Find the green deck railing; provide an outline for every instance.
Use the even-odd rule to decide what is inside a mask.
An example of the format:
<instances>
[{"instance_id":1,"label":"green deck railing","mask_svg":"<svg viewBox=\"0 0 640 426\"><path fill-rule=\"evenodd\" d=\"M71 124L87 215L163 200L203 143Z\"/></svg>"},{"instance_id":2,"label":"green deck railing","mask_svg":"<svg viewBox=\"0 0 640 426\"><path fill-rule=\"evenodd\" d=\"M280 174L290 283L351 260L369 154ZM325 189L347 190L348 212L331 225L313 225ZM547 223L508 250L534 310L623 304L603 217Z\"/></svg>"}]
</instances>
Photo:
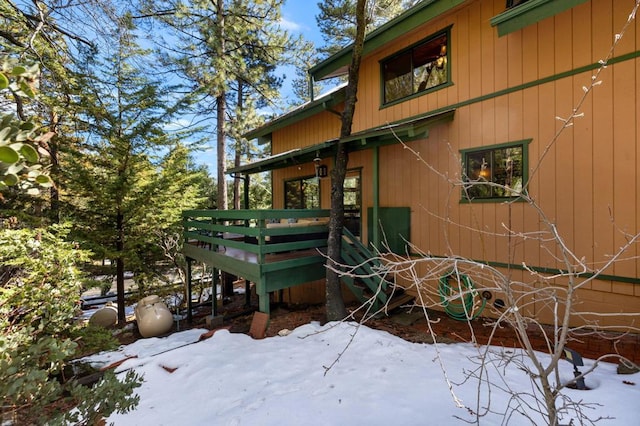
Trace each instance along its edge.
<instances>
[{"instance_id":1,"label":"green deck railing","mask_svg":"<svg viewBox=\"0 0 640 426\"><path fill-rule=\"evenodd\" d=\"M241 277L256 284L260 303L260 311L269 312L269 293L278 290L320 279L325 275L323 249L327 244L327 239L329 210L286 209L281 210L192 210L183 212L184 240L183 252L188 259L203 262L214 268ZM283 254L292 251L291 255Z\"/></svg>"},{"instance_id":2,"label":"green deck railing","mask_svg":"<svg viewBox=\"0 0 640 426\"><path fill-rule=\"evenodd\" d=\"M184 237L186 242L207 247L213 250L221 246L239 249L258 255L259 263L264 263L266 255L278 253L326 246L326 239L327 225L329 210L286 209L288 210L192 210L183 212Z\"/></svg>"}]
</instances>

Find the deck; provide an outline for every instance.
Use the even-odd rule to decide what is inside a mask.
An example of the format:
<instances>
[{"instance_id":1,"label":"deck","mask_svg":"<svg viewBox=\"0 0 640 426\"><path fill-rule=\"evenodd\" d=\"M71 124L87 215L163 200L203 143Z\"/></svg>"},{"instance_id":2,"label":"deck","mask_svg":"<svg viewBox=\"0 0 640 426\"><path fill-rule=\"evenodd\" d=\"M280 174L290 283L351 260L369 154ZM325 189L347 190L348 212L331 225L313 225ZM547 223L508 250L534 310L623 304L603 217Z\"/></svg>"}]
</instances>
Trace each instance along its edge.
<instances>
[{"instance_id":1,"label":"deck","mask_svg":"<svg viewBox=\"0 0 640 426\"><path fill-rule=\"evenodd\" d=\"M320 279L326 275L325 266L329 210L192 210L183 213L184 233L184 241L183 252L190 266L192 261L202 262L217 270L237 276L255 284L258 297L260 311L269 313L269 293ZM191 277L188 273L188 290L191 294Z\"/></svg>"}]
</instances>

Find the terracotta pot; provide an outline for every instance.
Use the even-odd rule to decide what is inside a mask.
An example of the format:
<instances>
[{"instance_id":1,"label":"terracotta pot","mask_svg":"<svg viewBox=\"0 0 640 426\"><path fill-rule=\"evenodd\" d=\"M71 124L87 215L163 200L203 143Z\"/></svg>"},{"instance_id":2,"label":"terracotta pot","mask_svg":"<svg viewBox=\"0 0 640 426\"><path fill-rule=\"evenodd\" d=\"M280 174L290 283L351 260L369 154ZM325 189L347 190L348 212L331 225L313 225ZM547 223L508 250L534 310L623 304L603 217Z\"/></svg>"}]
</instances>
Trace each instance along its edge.
<instances>
[{"instance_id":1,"label":"terracotta pot","mask_svg":"<svg viewBox=\"0 0 640 426\"><path fill-rule=\"evenodd\" d=\"M173 322L173 315L158 295L151 295L140 300L134 310L137 323L140 334L144 337L153 337L167 333L172 328Z\"/></svg>"}]
</instances>

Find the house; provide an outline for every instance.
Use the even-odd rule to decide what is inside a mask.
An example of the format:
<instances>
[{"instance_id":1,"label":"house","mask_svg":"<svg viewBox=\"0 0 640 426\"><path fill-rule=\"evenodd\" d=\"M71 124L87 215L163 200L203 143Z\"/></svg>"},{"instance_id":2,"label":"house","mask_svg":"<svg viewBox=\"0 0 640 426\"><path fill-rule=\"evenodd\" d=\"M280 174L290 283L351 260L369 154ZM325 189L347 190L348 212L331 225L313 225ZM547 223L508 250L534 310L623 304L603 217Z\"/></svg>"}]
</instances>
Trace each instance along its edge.
<instances>
[{"instance_id":1,"label":"house","mask_svg":"<svg viewBox=\"0 0 640 426\"><path fill-rule=\"evenodd\" d=\"M508 275L513 281L541 289L551 284L563 285L568 263L577 268L583 283L577 293L578 311L606 313L602 316L576 317L574 324L597 318L603 326L626 327L640 320L620 313L640 313L640 267L638 237L640 230L640 129L637 124L640 117L640 29L637 20L630 20L635 0L425 0L366 36L352 136L338 140L345 87L340 87L248 133L247 138L271 144L272 157L234 168L228 172L246 176L267 170L272 172L274 212L270 219L287 217L288 208L297 215L311 208L307 217L326 216L330 205L330 174L335 145L345 143L350 153L345 187L346 229L361 243L401 254L423 252L435 258L453 256L474 260ZM322 274L305 278L319 281L274 286L283 298L293 302L321 302L324 297ZM316 81L344 75L352 57L350 46L310 69L310 76ZM526 305L533 316L551 322L551 307L531 294ZM267 228L268 212L261 212L256 237L275 232ZM486 302L500 309L500 294L488 294ZM560 244L571 250L576 259L564 260ZM611 263L617 252L628 243L628 249ZM607 264L595 280L592 273ZM473 278L482 289L482 277ZM534 204L522 200L525 193Z\"/></svg>"}]
</instances>

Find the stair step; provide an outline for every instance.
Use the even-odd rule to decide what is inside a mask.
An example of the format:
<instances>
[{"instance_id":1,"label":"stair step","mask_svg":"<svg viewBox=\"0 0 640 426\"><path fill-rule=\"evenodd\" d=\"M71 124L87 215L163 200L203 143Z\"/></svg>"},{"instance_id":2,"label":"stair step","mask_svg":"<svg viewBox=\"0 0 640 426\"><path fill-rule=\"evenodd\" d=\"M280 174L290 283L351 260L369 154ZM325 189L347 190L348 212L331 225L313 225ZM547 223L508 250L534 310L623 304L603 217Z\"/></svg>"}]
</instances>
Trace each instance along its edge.
<instances>
[{"instance_id":1,"label":"stair step","mask_svg":"<svg viewBox=\"0 0 640 426\"><path fill-rule=\"evenodd\" d=\"M357 277L343 277L342 279L361 302L373 303L373 306L379 307L387 302L393 292L394 306L387 310L393 309L413 299L414 298L400 298L403 292L398 287L394 293L394 281L393 277L384 277L384 282L381 282L378 272L383 270L381 261L375 258L374 254L348 231L347 229L343 229L343 234L342 257L344 262L353 266L357 266L353 272ZM395 302L396 298L399 298L400 302ZM370 300L375 294L375 300ZM382 285L382 291L379 290Z\"/></svg>"},{"instance_id":2,"label":"stair step","mask_svg":"<svg viewBox=\"0 0 640 426\"><path fill-rule=\"evenodd\" d=\"M398 295L394 295L387 305L387 309L386 307L387 312L390 312L395 309L405 304L412 302L415 298L415 297L405 293L405 294Z\"/></svg>"}]
</instances>

